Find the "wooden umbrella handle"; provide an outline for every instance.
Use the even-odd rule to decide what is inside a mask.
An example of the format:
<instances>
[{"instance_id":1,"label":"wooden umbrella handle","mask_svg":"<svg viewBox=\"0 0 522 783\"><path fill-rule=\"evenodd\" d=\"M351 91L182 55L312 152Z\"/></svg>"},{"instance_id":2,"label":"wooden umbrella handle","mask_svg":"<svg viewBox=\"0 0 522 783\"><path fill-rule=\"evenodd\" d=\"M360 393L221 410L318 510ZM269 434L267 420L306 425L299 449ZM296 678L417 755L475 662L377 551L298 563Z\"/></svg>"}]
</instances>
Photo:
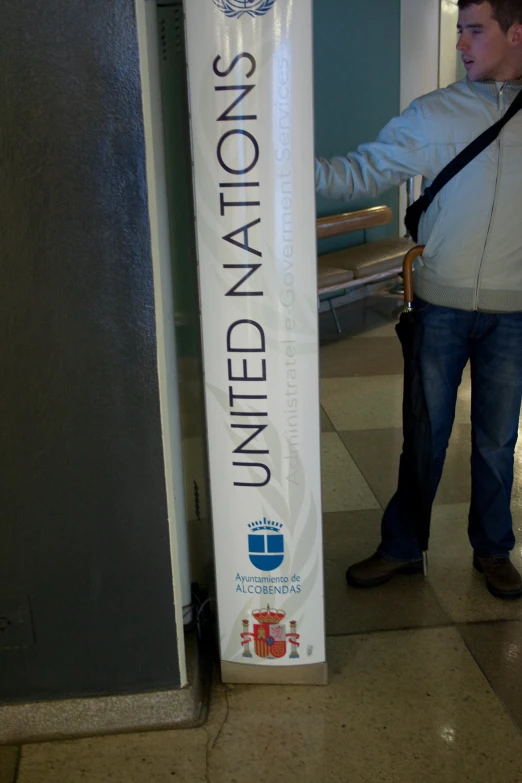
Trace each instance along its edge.
<instances>
[{"instance_id":1,"label":"wooden umbrella handle","mask_svg":"<svg viewBox=\"0 0 522 783\"><path fill-rule=\"evenodd\" d=\"M403 264L404 297L404 301L407 303L413 302L414 293L413 288L413 265L416 258L421 255L425 247L424 245L418 245L409 250L404 259Z\"/></svg>"}]
</instances>

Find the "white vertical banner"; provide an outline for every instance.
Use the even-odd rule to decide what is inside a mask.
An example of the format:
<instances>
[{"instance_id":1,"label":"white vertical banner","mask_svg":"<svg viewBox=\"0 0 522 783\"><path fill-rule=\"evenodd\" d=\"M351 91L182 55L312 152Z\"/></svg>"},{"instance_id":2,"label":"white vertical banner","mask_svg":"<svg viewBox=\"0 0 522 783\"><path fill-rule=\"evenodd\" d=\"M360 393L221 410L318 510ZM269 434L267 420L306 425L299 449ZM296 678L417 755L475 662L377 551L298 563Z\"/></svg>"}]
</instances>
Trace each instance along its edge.
<instances>
[{"instance_id":1,"label":"white vertical banner","mask_svg":"<svg viewBox=\"0 0 522 783\"><path fill-rule=\"evenodd\" d=\"M316 246L313 160L312 0L185 0L203 335L205 382L222 669L225 681L324 682L326 677L321 507Z\"/></svg>"}]
</instances>

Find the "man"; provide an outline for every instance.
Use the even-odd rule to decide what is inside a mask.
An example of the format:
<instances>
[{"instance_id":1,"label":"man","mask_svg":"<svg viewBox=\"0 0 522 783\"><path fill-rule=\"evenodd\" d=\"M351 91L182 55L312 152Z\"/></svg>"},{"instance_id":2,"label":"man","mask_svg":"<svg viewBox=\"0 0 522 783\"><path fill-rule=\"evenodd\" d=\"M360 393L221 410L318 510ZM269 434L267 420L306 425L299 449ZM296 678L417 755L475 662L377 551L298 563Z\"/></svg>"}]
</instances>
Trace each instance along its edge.
<instances>
[{"instance_id":1,"label":"man","mask_svg":"<svg viewBox=\"0 0 522 783\"><path fill-rule=\"evenodd\" d=\"M488 590L501 599L522 597L522 579L508 558L514 544L510 503L522 391L522 111L507 123L498 139L445 186L421 218L418 242L427 245L415 275L416 313L423 327L421 366L431 424L434 464L433 497L437 488L454 419L457 392L465 365L470 361L472 386L472 490L468 529L475 567L485 574ZM316 162L316 190L323 195L343 199L373 196L416 175L422 175L426 186L469 143L501 118L522 87L522 0L459 0L458 45L468 78L420 98L384 128L375 143L363 145L354 154ZM414 524L396 493L383 515L381 544L373 556L347 569L349 584L369 587L384 583L398 572L414 573L422 570L421 556L413 530Z\"/></svg>"}]
</instances>

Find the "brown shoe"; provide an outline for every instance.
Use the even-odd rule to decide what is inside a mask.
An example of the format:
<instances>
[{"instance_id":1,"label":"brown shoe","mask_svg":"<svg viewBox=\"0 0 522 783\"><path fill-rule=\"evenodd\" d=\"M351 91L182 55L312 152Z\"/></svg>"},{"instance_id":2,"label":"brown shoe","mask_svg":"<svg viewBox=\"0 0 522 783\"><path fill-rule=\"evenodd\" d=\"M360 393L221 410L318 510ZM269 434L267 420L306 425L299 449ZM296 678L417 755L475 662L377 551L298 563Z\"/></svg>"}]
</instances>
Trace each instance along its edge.
<instances>
[{"instance_id":1,"label":"brown shoe","mask_svg":"<svg viewBox=\"0 0 522 783\"><path fill-rule=\"evenodd\" d=\"M374 587L385 583L391 579L396 573L407 574L413 574L422 573L423 569L423 560L407 561L399 561L391 559L377 552L369 558L360 562L356 563L349 567L346 573L346 578L349 585L356 587Z\"/></svg>"},{"instance_id":2,"label":"brown shoe","mask_svg":"<svg viewBox=\"0 0 522 783\"><path fill-rule=\"evenodd\" d=\"M479 572L484 574L486 578L486 582L489 592L496 597L506 599L517 599L522 597L522 579L520 574L510 561L510 558L483 558L473 555L473 565Z\"/></svg>"}]
</instances>

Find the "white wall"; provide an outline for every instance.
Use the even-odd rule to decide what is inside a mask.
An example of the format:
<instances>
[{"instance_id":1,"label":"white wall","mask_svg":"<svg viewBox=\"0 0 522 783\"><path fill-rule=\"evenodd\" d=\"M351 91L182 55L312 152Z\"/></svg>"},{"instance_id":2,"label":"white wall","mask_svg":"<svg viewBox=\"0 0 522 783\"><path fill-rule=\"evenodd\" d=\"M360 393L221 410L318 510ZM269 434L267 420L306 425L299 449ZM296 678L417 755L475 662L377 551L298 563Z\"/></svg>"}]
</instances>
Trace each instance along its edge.
<instances>
[{"instance_id":1,"label":"white wall","mask_svg":"<svg viewBox=\"0 0 522 783\"><path fill-rule=\"evenodd\" d=\"M445 87L457 80L459 78L458 69L458 59L456 47L457 39L457 33L456 29L458 18L458 11L457 0L441 0L440 66L439 69L439 83L441 87Z\"/></svg>"},{"instance_id":2,"label":"white wall","mask_svg":"<svg viewBox=\"0 0 522 783\"><path fill-rule=\"evenodd\" d=\"M441 0L401 0L401 111L405 109L413 99L438 88L439 76L439 50L440 6ZM406 206L406 189L402 186L400 201L401 223ZM420 184L420 178L416 185L418 191Z\"/></svg>"},{"instance_id":3,"label":"white wall","mask_svg":"<svg viewBox=\"0 0 522 783\"><path fill-rule=\"evenodd\" d=\"M401 0L401 110L405 109L414 98L438 88L440 0Z\"/></svg>"}]
</instances>

